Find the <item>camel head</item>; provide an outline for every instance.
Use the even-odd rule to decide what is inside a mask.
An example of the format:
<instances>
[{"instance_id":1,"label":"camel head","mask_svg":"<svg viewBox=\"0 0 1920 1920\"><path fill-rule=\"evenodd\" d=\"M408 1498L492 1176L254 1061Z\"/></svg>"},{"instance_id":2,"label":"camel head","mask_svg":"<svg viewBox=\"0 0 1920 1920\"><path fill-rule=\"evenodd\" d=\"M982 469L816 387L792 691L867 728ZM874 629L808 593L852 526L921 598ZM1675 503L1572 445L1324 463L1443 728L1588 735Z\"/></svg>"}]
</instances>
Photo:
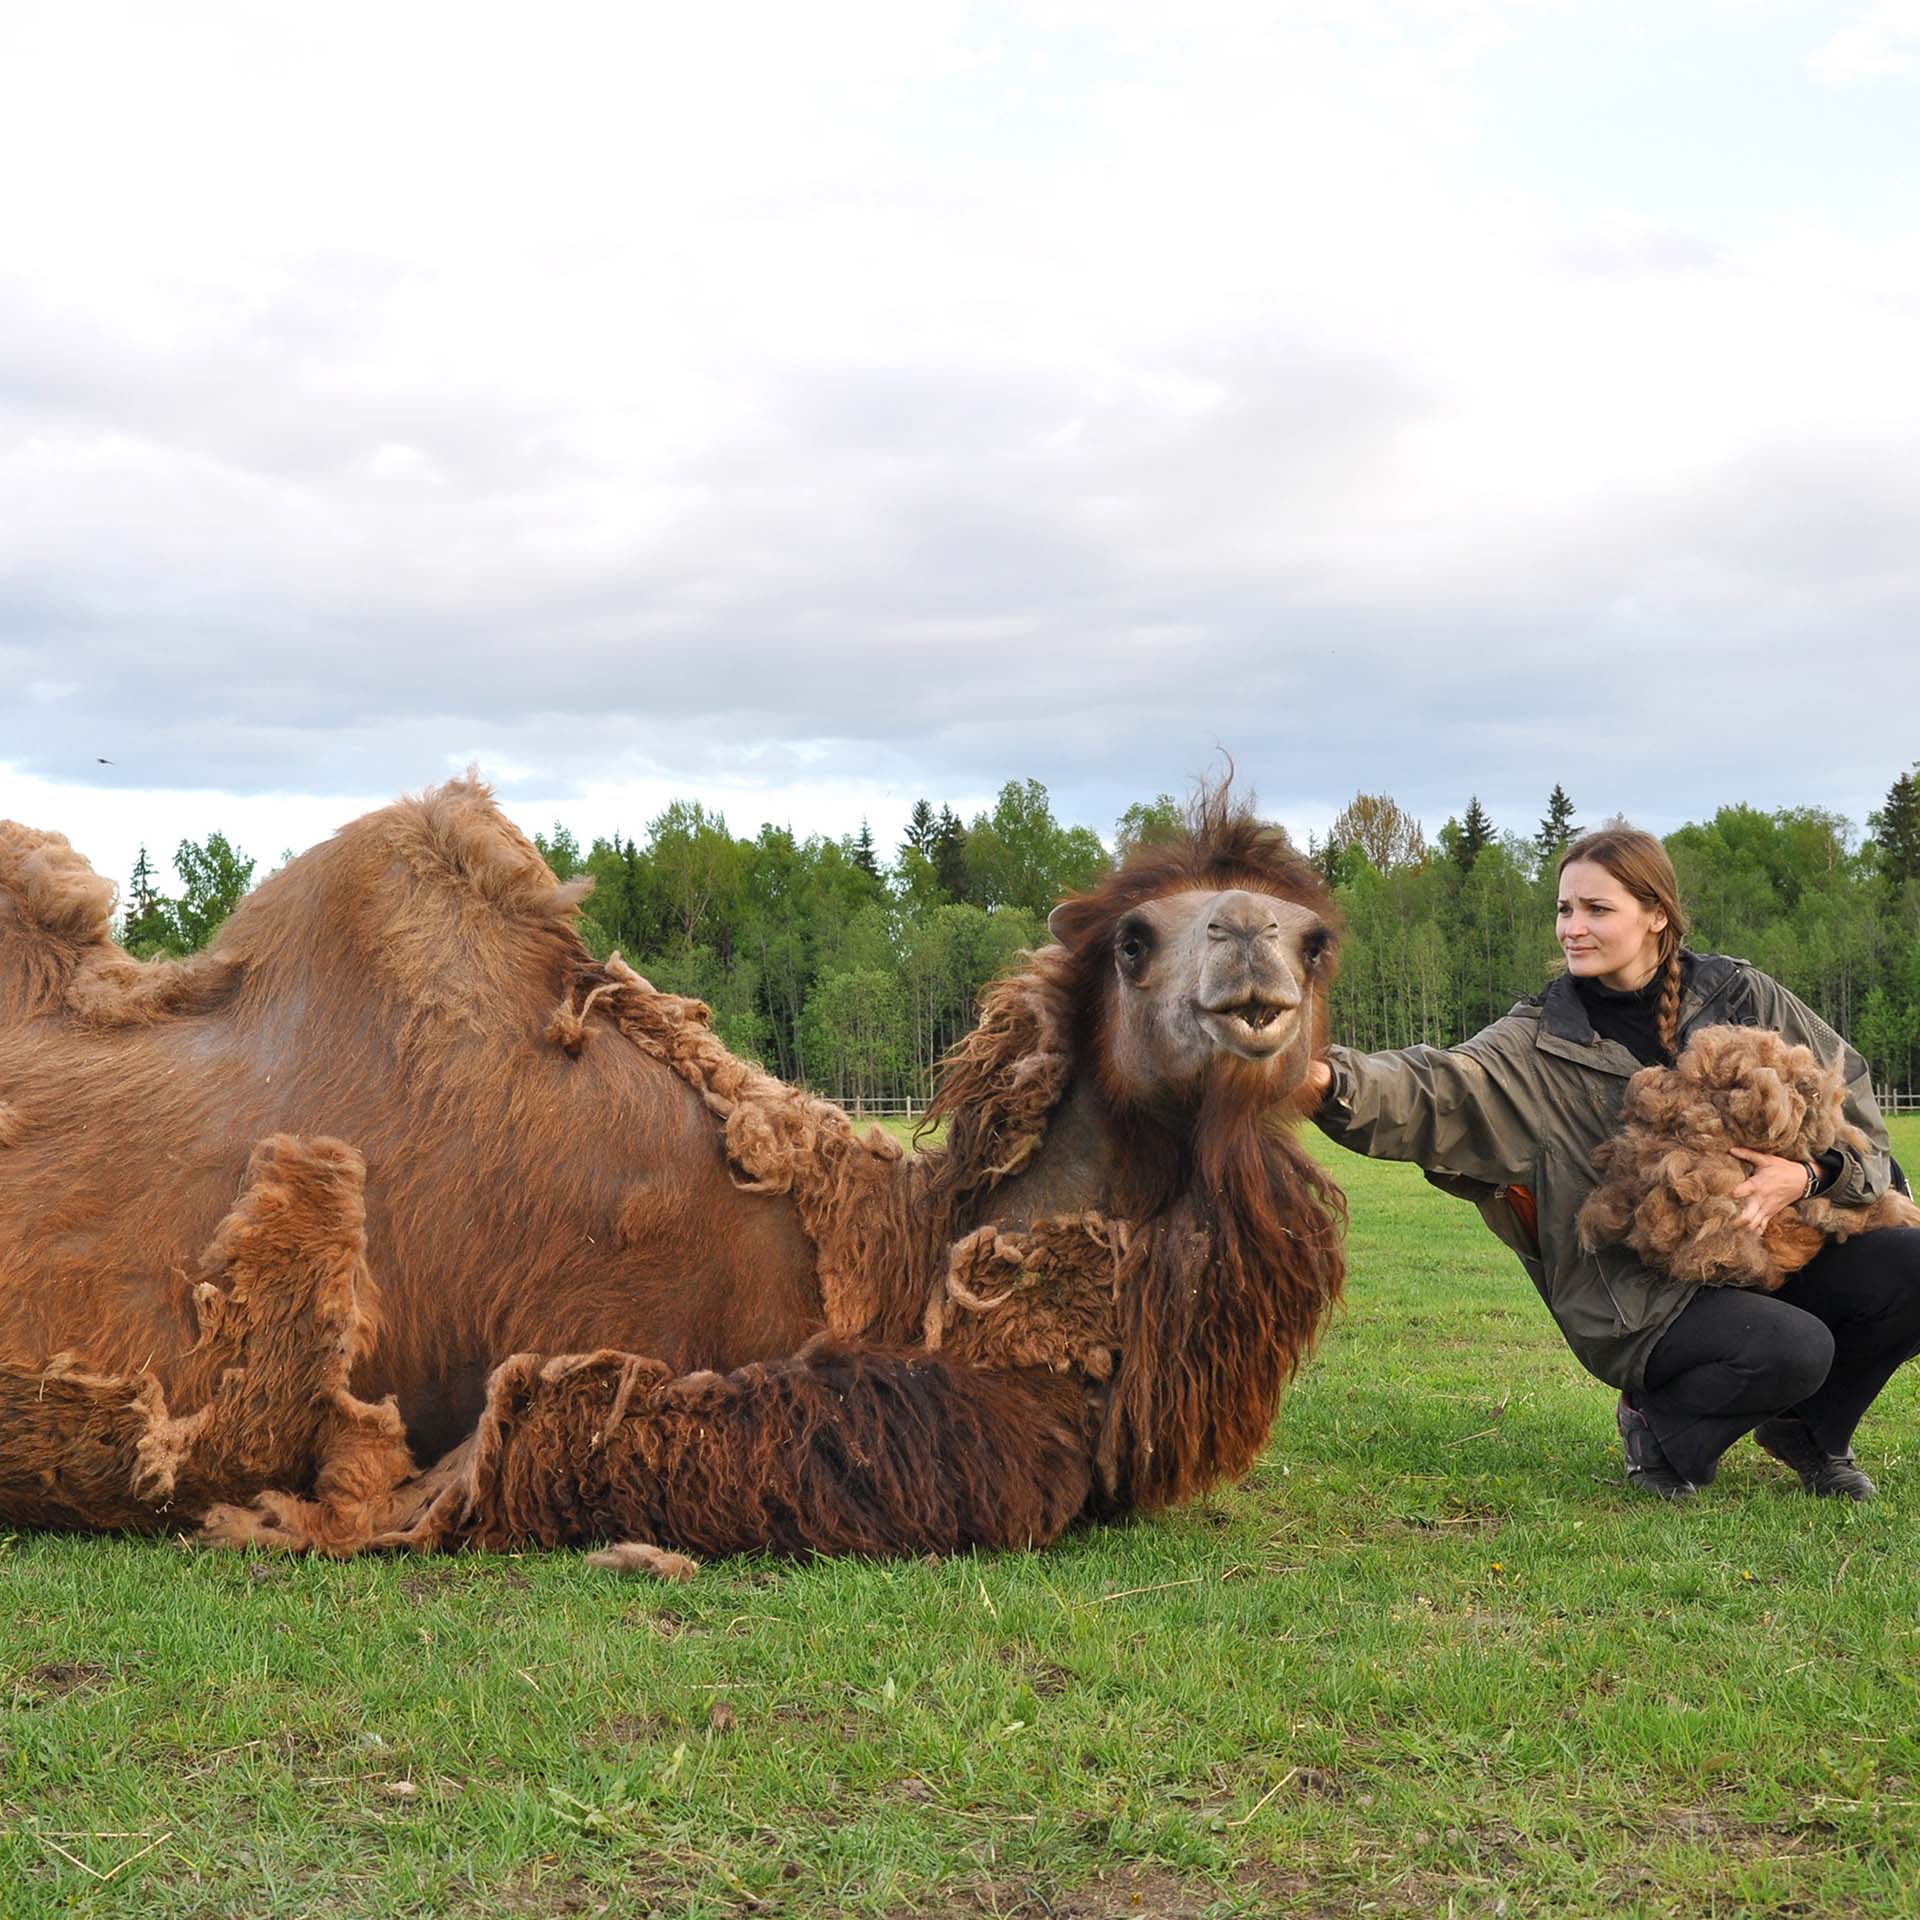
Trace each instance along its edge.
<instances>
[{"instance_id":1,"label":"camel head","mask_svg":"<svg viewBox=\"0 0 1920 1920\"><path fill-rule=\"evenodd\" d=\"M1264 826L1220 792L1201 795L1184 837L1138 849L1093 892L1064 902L1051 915L1048 928L1075 961L1095 1017L1099 1078L1111 1098L1136 1110L1165 1115L1190 1112L1230 1087L1237 1108L1267 1108L1299 1092L1315 1050L1325 1039L1327 994L1337 958L1337 921L1328 891L1277 829Z\"/></svg>"}]
</instances>

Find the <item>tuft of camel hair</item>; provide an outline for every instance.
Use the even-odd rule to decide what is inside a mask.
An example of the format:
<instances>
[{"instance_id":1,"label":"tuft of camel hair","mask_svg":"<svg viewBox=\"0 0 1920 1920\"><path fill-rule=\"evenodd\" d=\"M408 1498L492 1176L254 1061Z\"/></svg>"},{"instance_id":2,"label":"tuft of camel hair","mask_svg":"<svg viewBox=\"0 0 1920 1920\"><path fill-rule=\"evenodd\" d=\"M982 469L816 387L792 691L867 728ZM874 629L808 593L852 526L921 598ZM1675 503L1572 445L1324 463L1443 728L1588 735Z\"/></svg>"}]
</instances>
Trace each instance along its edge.
<instances>
[{"instance_id":1,"label":"tuft of camel hair","mask_svg":"<svg viewBox=\"0 0 1920 1920\"><path fill-rule=\"evenodd\" d=\"M1603 1178L1581 1207L1577 1228L1588 1249L1624 1242L1657 1270L1683 1282L1776 1290L1828 1243L1885 1227L1920 1225L1920 1209L1899 1193L1884 1193L1866 1207L1840 1206L1818 1196L1783 1210L1762 1230L1740 1224L1744 1203L1733 1195L1752 1170L1728 1150L1736 1146L1796 1161L1811 1160L1838 1146L1870 1152L1870 1144L1844 1116L1845 1078L1803 1045L1790 1044L1770 1029L1722 1024L1697 1031L1672 1067L1643 1068L1629 1082L1618 1133L1595 1151Z\"/></svg>"}]
</instances>

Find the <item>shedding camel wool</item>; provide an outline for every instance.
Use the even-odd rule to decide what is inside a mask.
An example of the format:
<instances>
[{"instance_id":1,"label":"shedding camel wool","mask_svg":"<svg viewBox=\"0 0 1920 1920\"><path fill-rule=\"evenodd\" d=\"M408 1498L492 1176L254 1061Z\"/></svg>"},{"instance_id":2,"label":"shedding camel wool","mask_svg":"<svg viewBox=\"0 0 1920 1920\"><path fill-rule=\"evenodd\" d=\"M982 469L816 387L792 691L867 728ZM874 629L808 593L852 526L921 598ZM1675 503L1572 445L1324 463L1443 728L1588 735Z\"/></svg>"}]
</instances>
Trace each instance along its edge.
<instances>
[{"instance_id":1,"label":"shedding camel wool","mask_svg":"<svg viewBox=\"0 0 1920 1920\"><path fill-rule=\"evenodd\" d=\"M1342 1197L1292 1139L1338 953L1332 904L1308 865L1222 792L1200 797L1185 837L1138 850L1093 891L1056 909L1051 944L987 991L979 1025L948 1060L931 1114L947 1138L917 1154L726 1050L701 1003L657 991L617 957L597 961L575 931L581 885L564 885L470 779L368 815L269 877L198 956L139 963L111 941L112 891L58 835L0 825L0 1522L70 1528L184 1531L318 1552L610 1544L608 1565L683 1574L690 1556L754 1551L905 1554L1045 1544L1077 1521L1185 1501L1249 1467L1342 1285Z\"/></svg>"},{"instance_id":2,"label":"shedding camel wool","mask_svg":"<svg viewBox=\"0 0 1920 1920\"><path fill-rule=\"evenodd\" d=\"M1777 1290L1827 1243L1885 1227L1920 1225L1920 1209L1899 1193L1884 1193L1865 1206L1840 1206L1816 1196L1783 1210L1762 1229L1742 1224L1743 1201L1734 1195L1752 1169L1728 1150L1735 1146L1798 1162L1812 1161L1837 1146L1870 1153L1872 1144L1844 1117L1845 1079L1838 1067L1824 1067L1809 1047L1790 1044L1771 1029L1722 1024L1697 1031L1672 1067L1645 1067L1628 1082L1620 1131L1594 1153L1603 1178L1581 1207L1577 1226L1589 1249L1623 1241L1655 1268L1682 1282Z\"/></svg>"}]
</instances>

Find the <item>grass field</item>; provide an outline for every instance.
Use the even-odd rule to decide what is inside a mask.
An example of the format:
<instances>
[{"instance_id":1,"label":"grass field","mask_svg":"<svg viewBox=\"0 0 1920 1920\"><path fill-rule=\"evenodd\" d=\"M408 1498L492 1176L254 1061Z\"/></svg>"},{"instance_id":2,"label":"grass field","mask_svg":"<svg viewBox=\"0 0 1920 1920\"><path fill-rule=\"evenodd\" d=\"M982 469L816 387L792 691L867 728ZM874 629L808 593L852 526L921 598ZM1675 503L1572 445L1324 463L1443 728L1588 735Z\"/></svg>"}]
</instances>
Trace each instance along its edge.
<instances>
[{"instance_id":1,"label":"grass field","mask_svg":"<svg viewBox=\"0 0 1920 1920\"><path fill-rule=\"evenodd\" d=\"M732 1563L677 1589L622 1582L569 1555L319 1564L126 1542L15 1536L0 1541L0 1915L680 1914L1113 1916L1229 1913L1825 1915L1914 1913L1920 1842L1920 1393L1903 1376L1871 1414L1860 1448L1884 1495L1870 1508L1814 1502L1746 1445L1691 1508L1676 1512L1623 1488L1609 1393L1578 1372L1524 1278L1465 1207L1430 1192L1413 1172L1334 1157L1354 1206L1350 1304L1288 1403L1265 1461L1247 1483L1202 1506L1030 1555L899 1565ZM1896 1136L1905 1161L1920 1166L1920 1122Z\"/></svg>"}]
</instances>

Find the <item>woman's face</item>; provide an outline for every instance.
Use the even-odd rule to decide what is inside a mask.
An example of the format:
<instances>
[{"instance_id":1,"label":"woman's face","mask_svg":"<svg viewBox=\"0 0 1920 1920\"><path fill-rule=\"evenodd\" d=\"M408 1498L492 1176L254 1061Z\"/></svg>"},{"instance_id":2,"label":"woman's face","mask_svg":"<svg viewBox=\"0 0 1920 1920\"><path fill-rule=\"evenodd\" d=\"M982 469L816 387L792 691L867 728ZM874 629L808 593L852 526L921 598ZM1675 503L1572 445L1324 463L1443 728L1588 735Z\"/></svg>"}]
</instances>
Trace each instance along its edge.
<instances>
[{"instance_id":1,"label":"woman's face","mask_svg":"<svg viewBox=\"0 0 1920 1920\"><path fill-rule=\"evenodd\" d=\"M1572 861L1560 873L1556 926L1570 972L1618 990L1637 990L1651 978L1659 963L1659 936L1668 924L1664 911L1642 904L1604 867L1592 861Z\"/></svg>"}]
</instances>

